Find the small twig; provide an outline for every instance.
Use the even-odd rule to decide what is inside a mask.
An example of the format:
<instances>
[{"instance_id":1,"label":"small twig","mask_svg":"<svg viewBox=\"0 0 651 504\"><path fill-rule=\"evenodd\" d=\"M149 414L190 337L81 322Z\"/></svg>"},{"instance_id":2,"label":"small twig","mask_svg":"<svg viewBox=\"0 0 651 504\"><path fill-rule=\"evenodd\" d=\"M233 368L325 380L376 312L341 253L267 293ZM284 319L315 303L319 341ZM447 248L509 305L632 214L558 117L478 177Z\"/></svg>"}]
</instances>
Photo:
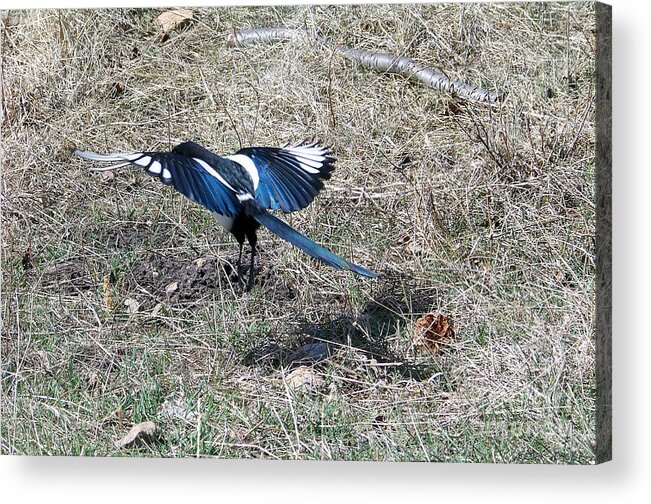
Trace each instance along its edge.
<instances>
[{"instance_id":1,"label":"small twig","mask_svg":"<svg viewBox=\"0 0 651 504\"><path fill-rule=\"evenodd\" d=\"M282 378L285 389L294 426L294 430L295 432L298 450L296 453L298 456L298 452L301 448L301 443L297 419L295 412L291 395L287 382L286 378L283 372Z\"/></svg>"},{"instance_id":2,"label":"small twig","mask_svg":"<svg viewBox=\"0 0 651 504\"><path fill-rule=\"evenodd\" d=\"M409 412L411 420L411 424L415 432L420 445L424 455L427 462L431 462L429 455L421 436L413 414L413 410L409 408Z\"/></svg>"},{"instance_id":3,"label":"small twig","mask_svg":"<svg viewBox=\"0 0 651 504\"><path fill-rule=\"evenodd\" d=\"M197 397L197 417L196 440L196 458L200 458L200 446L201 424L202 417L201 412L201 397Z\"/></svg>"},{"instance_id":4,"label":"small twig","mask_svg":"<svg viewBox=\"0 0 651 504\"><path fill-rule=\"evenodd\" d=\"M585 108L583 113L581 122L572 142L570 147L567 152L566 156L569 157L574 150L585 125L587 119L592 107L595 97L594 93L588 101Z\"/></svg>"},{"instance_id":5,"label":"small twig","mask_svg":"<svg viewBox=\"0 0 651 504\"><path fill-rule=\"evenodd\" d=\"M171 105L169 97L168 96L167 103L167 119L168 141L168 146L169 150L172 150L171 131ZM205 85L205 80L204 83Z\"/></svg>"},{"instance_id":6,"label":"small twig","mask_svg":"<svg viewBox=\"0 0 651 504\"><path fill-rule=\"evenodd\" d=\"M243 142L237 127L224 101L223 97L221 93L217 93L222 106L229 119L229 120L238 139L240 149L243 148ZM202 79L203 84L211 100L212 104L216 107L216 102L215 102L212 90L208 86L202 71L199 68L199 72Z\"/></svg>"},{"instance_id":7,"label":"small twig","mask_svg":"<svg viewBox=\"0 0 651 504\"><path fill-rule=\"evenodd\" d=\"M225 446L231 448L247 448L256 449L273 459L279 460L280 458L271 452L260 445L243 443L222 443L221 446Z\"/></svg>"},{"instance_id":8,"label":"small twig","mask_svg":"<svg viewBox=\"0 0 651 504\"><path fill-rule=\"evenodd\" d=\"M255 133L257 126L260 108L260 104L261 102L259 93L257 89L254 85L247 81L245 82L252 88L256 95L257 104L255 117L249 139L252 143L255 138Z\"/></svg>"},{"instance_id":9,"label":"small twig","mask_svg":"<svg viewBox=\"0 0 651 504\"><path fill-rule=\"evenodd\" d=\"M328 67L328 85L327 89L329 110L330 111L331 127L336 127L336 119L332 97L332 72L333 70L332 65L336 51L332 50L330 55Z\"/></svg>"},{"instance_id":10,"label":"small twig","mask_svg":"<svg viewBox=\"0 0 651 504\"><path fill-rule=\"evenodd\" d=\"M212 91L208 85L205 79L205 77L201 69L202 68L198 68L200 76L201 76L202 82L206 92L208 95L211 101L212 106L216 108L217 107Z\"/></svg>"}]
</instances>

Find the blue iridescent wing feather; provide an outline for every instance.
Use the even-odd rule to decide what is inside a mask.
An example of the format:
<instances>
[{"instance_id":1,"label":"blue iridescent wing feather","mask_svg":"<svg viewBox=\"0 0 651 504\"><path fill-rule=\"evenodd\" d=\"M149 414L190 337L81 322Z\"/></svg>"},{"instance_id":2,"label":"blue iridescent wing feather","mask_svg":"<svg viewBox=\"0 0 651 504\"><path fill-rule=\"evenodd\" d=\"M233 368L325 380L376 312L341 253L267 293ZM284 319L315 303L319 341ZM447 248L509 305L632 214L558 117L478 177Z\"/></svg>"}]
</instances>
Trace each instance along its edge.
<instances>
[{"instance_id":1,"label":"blue iridescent wing feather","mask_svg":"<svg viewBox=\"0 0 651 504\"><path fill-rule=\"evenodd\" d=\"M152 152L113 154L104 155L90 152L76 151L79 156L94 161L113 161L119 164L93 169L95 171L102 171L109 170L129 164L143 168L146 173L161 180L166 185L170 185L193 201L203 206L212 212L216 212L227 217L235 217L241 210L241 205L237 198L235 191L222 180L214 168L194 158L172 152Z\"/></svg>"},{"instance_id":2,"label":"blue iridescent wing feather","mask_svg":"<svg viewBox=\"0 0 651 504\"><path fill-rule=\"evenodd\" d=\"M328 148L312 143L283 148L272 148L258 147L241 149L237 154L249 157L253 162L258 170L259 182L255 195L256 201L264 208L275 210L279 209L286 213L300 210L308 206L323 187L323 180L328 179L333 171L335 159Z\"/></svg>"},{"instance_id":3,"label":"blue iridescent wing feather","mask_svg":"<svg viewBox=\"0 0 651 504\"><path fill-rule=\"evenodd\" d=\"M234 192L214 176L207 172L195 159L170 153L164 153L157 156L159 161L163 167L168 169L172 176L170 185L193 201L200 204L212 212L216 212L227 217L234 217L240 212L241 206ZM151 175L160 178L166 183L159 175L151 173L145 169Z\"/></svg>"}]
</instances>

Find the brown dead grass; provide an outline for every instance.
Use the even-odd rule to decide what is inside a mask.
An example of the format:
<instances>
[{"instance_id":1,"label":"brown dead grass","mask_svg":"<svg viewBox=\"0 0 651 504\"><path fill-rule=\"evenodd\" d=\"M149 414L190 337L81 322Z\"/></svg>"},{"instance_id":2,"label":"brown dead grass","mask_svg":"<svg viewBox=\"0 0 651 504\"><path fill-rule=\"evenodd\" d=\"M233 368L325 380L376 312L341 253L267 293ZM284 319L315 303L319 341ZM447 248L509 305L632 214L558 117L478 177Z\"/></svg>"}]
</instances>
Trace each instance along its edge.
<instances>
[{"instance_id":1,"label":"brown dead grass","mask_svg":"<svg viewBox=\"0 0 651 504\"><path fill-rule=\"evenodd\" d=\"M163 40L155 20L161 10L14 11L2 15L2 453L110 455L120 453L181 456L588 463L593 459L594 425L594 83L594 21L591 3L236 8L195 10L192 22ZM111 180L89 175L86 165L69 154L72 146L103 152L167 148L189 138L223 154L245 145L277 145L315 136L333 145L339 161L333 178L313 206L289 218L290 223L339 253L381 273L377 281L360 280L321 265L266 233L262 233L258 289L243 296L233 284L229 269L237 247L200 208L134 170L121 171ZM430 64L455 78L509 94L504 104L493 108L462 102L398 78L359 70L310 41L228 50L223 42L231 29L266 25L302 26L347 46L402 54ZM412 340L414 322L429 311L450 314L456 323L453 348L434 358L416 351ZM112 445L134 424L155 419L158 437L130 451ZM287 376L306 364L316 372L307 385L294 388ZM115 310L106 307L103 278L107 277ZM178 288L165 291L179 270Z\"/></svg>"}]
</instances>

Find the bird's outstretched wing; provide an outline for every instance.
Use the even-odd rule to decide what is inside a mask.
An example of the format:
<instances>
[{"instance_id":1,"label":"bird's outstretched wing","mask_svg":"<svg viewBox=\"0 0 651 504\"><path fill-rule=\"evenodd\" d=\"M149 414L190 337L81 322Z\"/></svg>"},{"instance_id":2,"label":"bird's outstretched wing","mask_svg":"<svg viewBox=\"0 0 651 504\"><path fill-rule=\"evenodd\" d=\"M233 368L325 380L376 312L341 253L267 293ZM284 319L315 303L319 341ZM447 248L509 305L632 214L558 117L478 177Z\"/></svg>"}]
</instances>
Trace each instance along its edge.
<instances>
[{"instance_id":1,"label":"bird's outstretched wing","mask_svg":"<svg viewBox=\"0 0 651 504\"><path fill-rule=\"evenodd\" d=\"M129 165L134 165L144 168L145 172L152 176L160 179L164 184L172 186L191 200L200 204L209 210L228 217L235 217L241 209L237 195L238 191L234 188L213 168L203 160L186 156L172 152L151 152L104 154L75 150L76 154L85 159L101 162L111 162L116 163L108 166L91 168L92 171L106 171Z\"/></svg>"},{"instance_id":2,"label":"bird's outstretched wing","mask_svg":"<svg viewBox=\"0 0 651 504\"><path fill-rule=\"evenodd\" d=\"M300 143L290 147L278 148L256 147L242 149L233 155L226 157L245 167L249 173L253 174L256 202L263 208L275 210L280 209L287 213L302 209L311 203L323 186L323 180L329 179L334 168L335 159L328 147L321 146L316 142L310 143Z\"/></svg>"}]
</instances>

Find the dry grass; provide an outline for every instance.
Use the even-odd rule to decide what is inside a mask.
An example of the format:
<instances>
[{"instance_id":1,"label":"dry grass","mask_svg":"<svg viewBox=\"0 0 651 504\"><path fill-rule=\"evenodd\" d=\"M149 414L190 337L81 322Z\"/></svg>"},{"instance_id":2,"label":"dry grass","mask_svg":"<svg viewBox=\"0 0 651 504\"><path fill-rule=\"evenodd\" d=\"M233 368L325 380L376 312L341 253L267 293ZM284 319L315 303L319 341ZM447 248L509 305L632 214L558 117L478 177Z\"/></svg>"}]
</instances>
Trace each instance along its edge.
<instances>
[{"instance_id":1,"label":"dry grass","mask_svg":"<svg viewBox=\"0 0 651 504\"><path fill-rule=\"evenodd\" d=\"M2 454L61 454L574 463L592 462L594 437L594 83L594 20L592 4L546 4L240 8L196 10L193 23L160 41L154 9L6 12L2 15ZM377 281L361 280L316 263L268 233L262 232L259 283L252 293L240 294L227 273L238 249L232 239L219 231L207 212L137 171L122 170L112 180L89 174L87 165L69 154L71 145L100 152L163 149L189 138L223 154L245 145L276 145L313 136L332 144L340 161L332 181L312 206L288 219L292 224L344 256L382 273ZM505 103L495 108L463 103L407 81L354 68L310 41L230 50L223 43L230 29L281 24L304 27L351 47L399 53L431 64L455 78L509 93ZM454 320L456 336L450 349L437 355L418 353L412 339L414 322L427 312L444 312ZM113 445L136 422L155 420L158 435L128 449ZM291 354L302 349L320 351L323 361ZM107 277L114 310L107 307L103 283ZM123 302L139 303L133 314Z\"/></svg>"}]
</instances>

